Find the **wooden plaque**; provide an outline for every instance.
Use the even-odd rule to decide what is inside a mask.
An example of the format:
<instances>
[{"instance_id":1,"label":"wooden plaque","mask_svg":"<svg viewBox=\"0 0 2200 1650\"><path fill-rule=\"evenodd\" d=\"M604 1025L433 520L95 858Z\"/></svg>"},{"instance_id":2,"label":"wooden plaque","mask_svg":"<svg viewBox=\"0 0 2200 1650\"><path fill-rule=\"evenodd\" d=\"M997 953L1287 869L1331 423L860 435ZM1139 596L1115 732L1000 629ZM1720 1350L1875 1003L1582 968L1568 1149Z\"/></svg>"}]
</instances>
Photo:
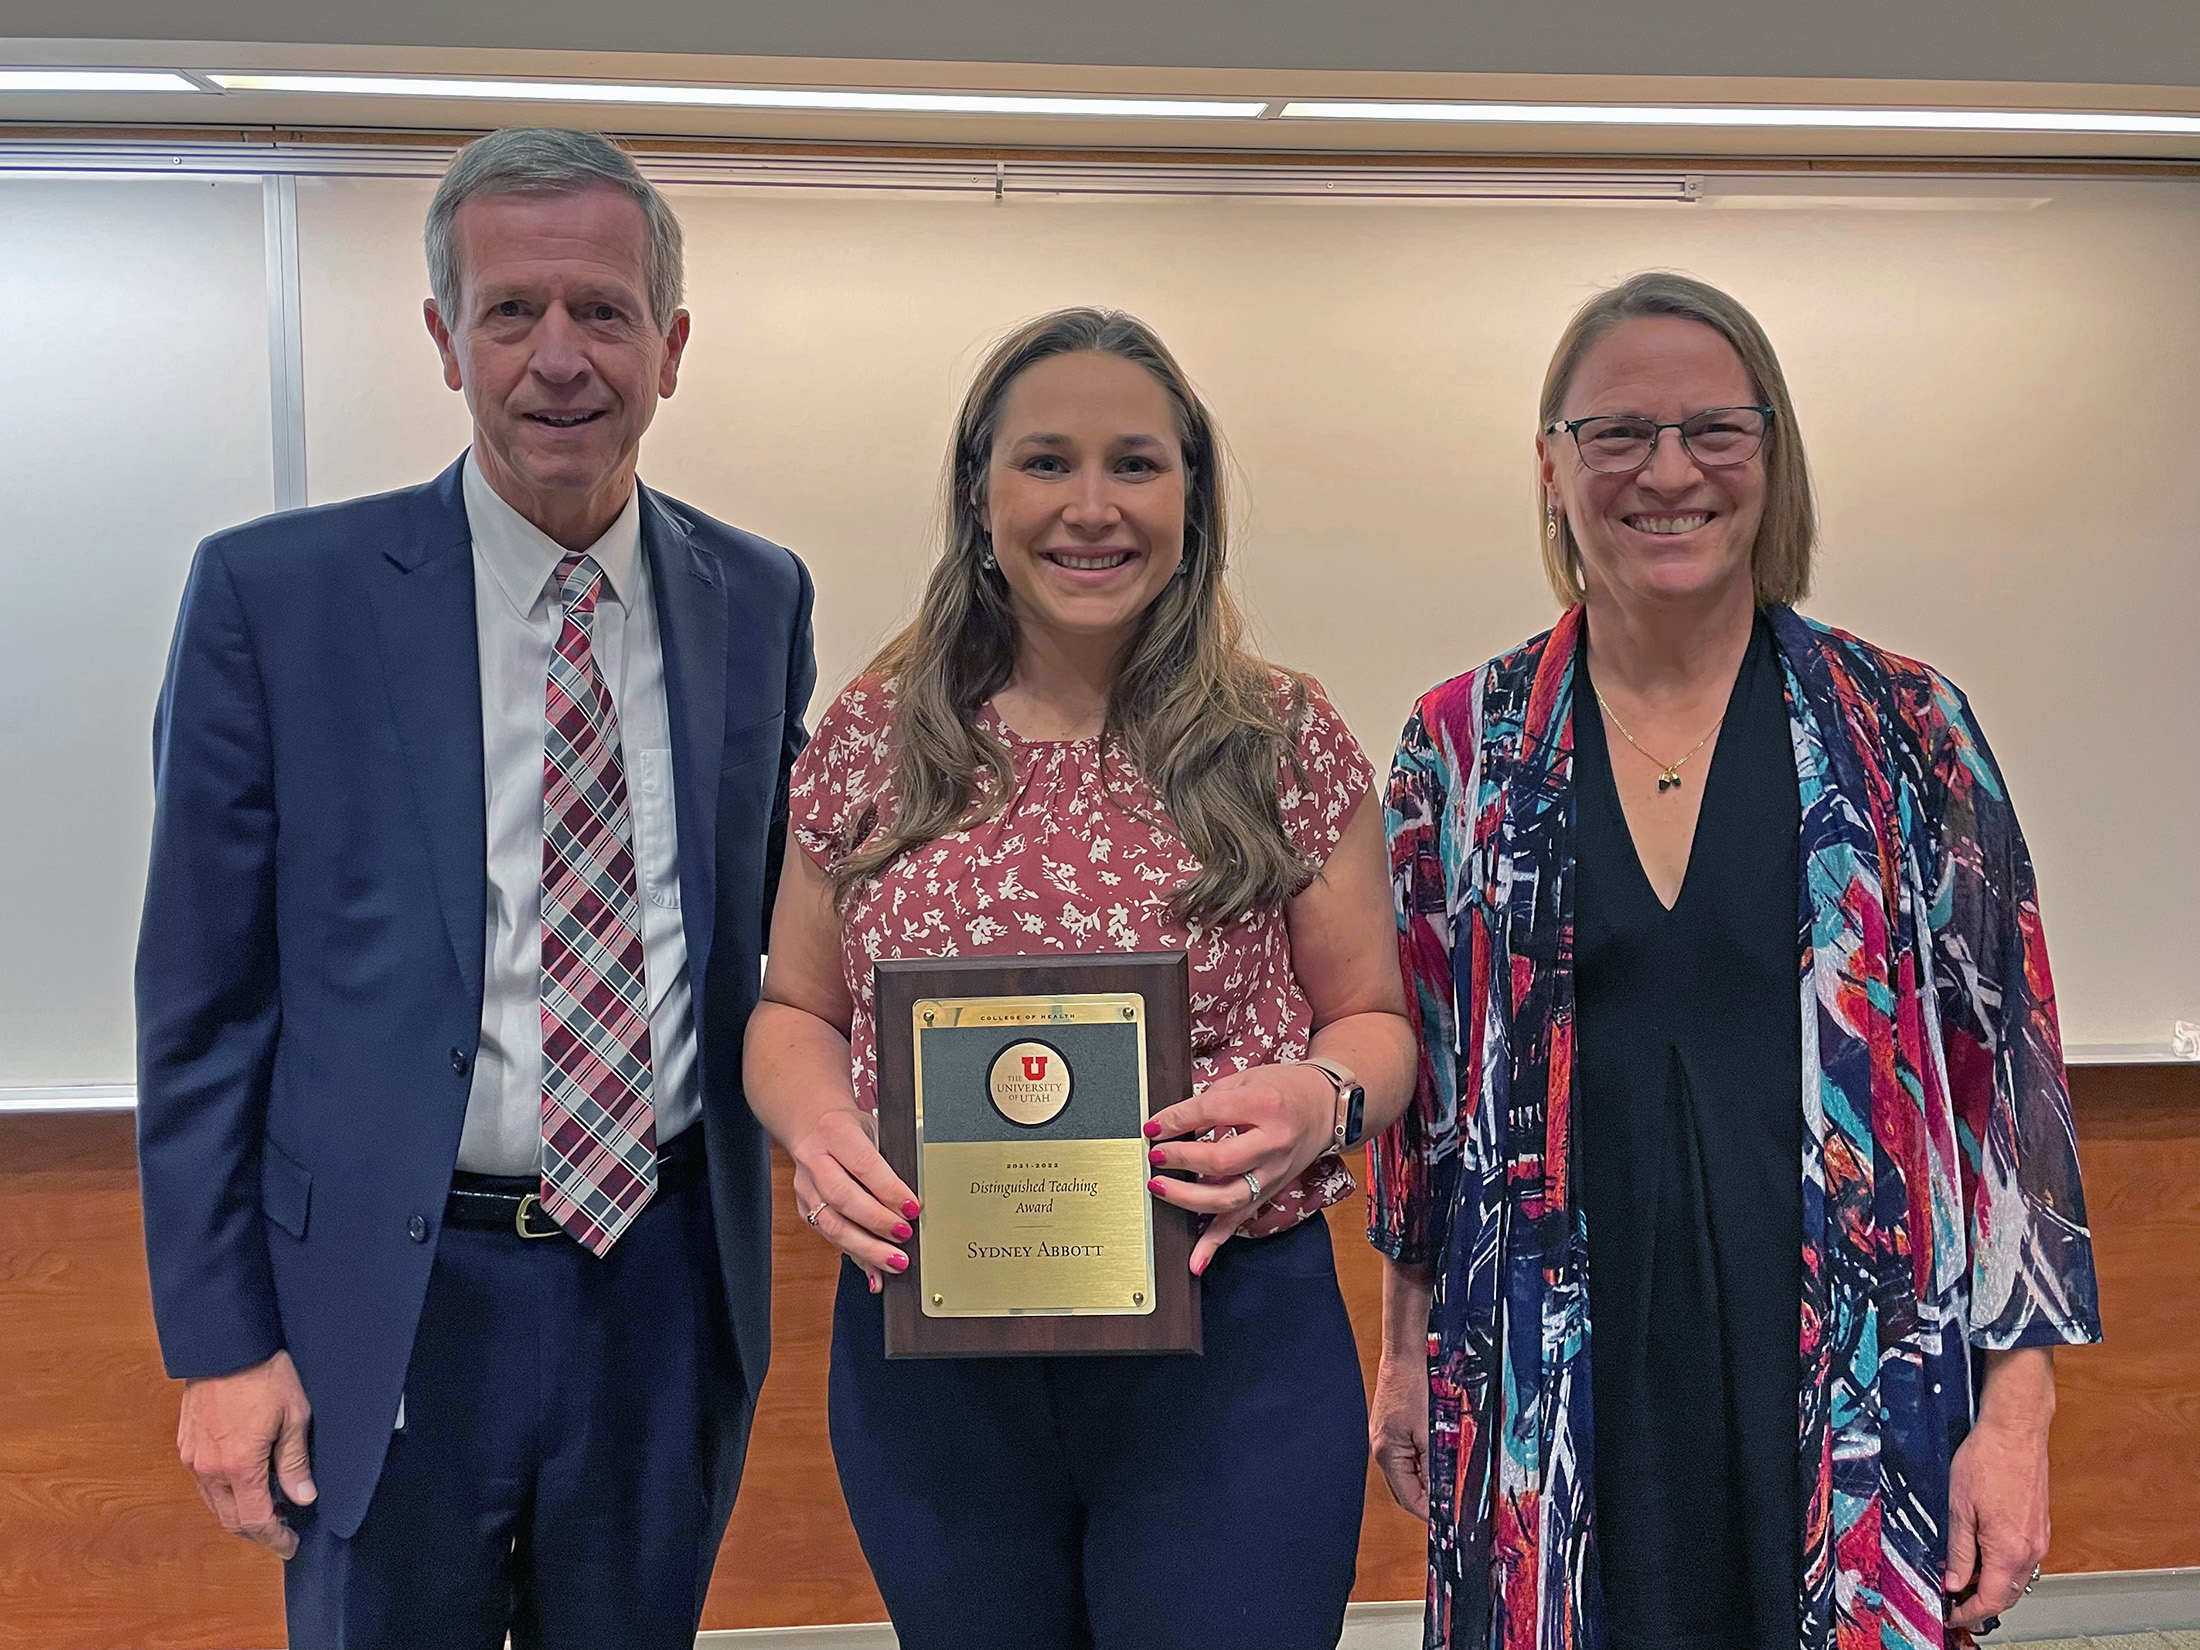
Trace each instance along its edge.
<instances>
[{"instance_id":1,"label":"wooden plaque","mask_svg":"<svg viewBox=\"0 0 2200 1650\"><path fill-rule=\"evenodd\" d=\"M906 1274L884 1278L886 1356L1015 1356L1114 1353L1197 1353L1202 1348L1198 1285L1187 1264L1197 1231L1194 1216L1151 1195L1143 1122L1190 1093L1188 960L1176 953L884 961L874 969L880 1145L885 1157L923 1202Z\"/></svg>"}]
</instances>

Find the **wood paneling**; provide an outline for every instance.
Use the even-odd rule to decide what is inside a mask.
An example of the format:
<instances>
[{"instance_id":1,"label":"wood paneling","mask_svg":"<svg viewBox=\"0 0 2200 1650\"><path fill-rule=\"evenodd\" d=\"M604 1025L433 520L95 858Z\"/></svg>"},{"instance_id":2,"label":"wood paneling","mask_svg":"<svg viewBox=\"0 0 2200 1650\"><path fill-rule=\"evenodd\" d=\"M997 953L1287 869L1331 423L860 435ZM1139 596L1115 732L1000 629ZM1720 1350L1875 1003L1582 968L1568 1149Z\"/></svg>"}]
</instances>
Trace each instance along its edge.
<instances>
[{"instance_id":1,"label":"wood paneling","mask_svg":"<svg viewBox=\"0 0 2200 1650\"><path fill-rule=\"evenodd\" d=\"M742 1488L716 1568L704 1615L705 1627L723 1628L881 1621L885 1614L844 1507L827 1437L826 1378L839 1255L800 1220L786 1158L775 1153L773 1361L755 1427Z\"/></svg>"},{"instance_id":2,"label":"wood paneling","mask_svg":"<svg viewBox=\"0 0 2200 1650\"><path fill-rule=\"evenodd\" d=\"M279 1561L220 1531L174 1454L177 1388L163 1377L153 1333L134 1165L133 1120L127 1113L0 1118L0 1645L10 1650L239 1650L283 1643Z\"/></svg>"},{"instance_id":3,"label":"wood paneling","mask_svg":"<svg viewBox=\"0 0 2200 1650\"><path fill-rule=\"evenodd\" d=\"M2070 1074L2106 1339L2101 1346L2057 1353L2058 1412L2053 1433L2053 1546L2047 1566L2057 1573L2200 1565L2200 1069L2157 1067L2075 1067Z\"/></svg>"},{"instance_id":4,"label":"wood paneling","mask_svg":"<svg viewBox=\"0 0 2200 1650\"><path fill-rule=\"evenodd\" d=\"M127 1115L0 1118L0 1650L228 1650L281 1643L280 1576L275 1560L219 1533L172 1454L176 1388L162 1377L152 1334ZM2052 1569L2059 1572L2200 1564L2200 1069L2080 1068L2072 1074L2109 1345L2060 1355ZM879 1620L884 1616L842 1507L826 1436L824 1402L834 1256L795 1215L782 1164L776 1222L775 1364L755 1433L744 1487L710 1593L705 1625L727 1627ZM1423 1534L1370 1473L1357 1598L1417 1598L1422 1588ZM1364 1213L1357 1199L1332 1214L1340 1271L1372 1378L1380 1268L1361 1235Z\"/></svg>"}]
</instances>

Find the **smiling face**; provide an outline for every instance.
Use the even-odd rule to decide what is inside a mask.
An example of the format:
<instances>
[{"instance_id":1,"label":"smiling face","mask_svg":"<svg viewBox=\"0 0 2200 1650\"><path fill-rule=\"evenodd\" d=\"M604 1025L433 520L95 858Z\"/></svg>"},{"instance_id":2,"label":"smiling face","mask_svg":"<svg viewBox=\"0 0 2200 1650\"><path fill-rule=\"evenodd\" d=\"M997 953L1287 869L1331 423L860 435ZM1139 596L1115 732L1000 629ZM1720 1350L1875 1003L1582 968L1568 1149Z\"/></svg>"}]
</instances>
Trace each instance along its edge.
<instances>
[{"instance_id":1,"label":"smiling face","mask_svg":"<svg viewBox=\"0 0 2200 1650\"><path fill-rule=\"evenodd\" d=\"M639 444L661 397L672 395L689 325L683 310L663 329L648 314L646 271L648 223L639 205L617 188L596 187L559 195L483 195L461 204L453 223L462 279L458 317L442 317L430 301L427 322L443 357L447 384L464 392L473 417L475 460L500 495L569 548L585 548L623 507L632 485Z\"/></svg>"},{"instance_id":2,"label":"smiling face","mask_svg":"<svg viewBox=\"0 0 2200 1650\"><path fill-rule=\"evenodd\" d=\"M1015 376L1001 397L981 513L1019 623L1026 631L1122 645L1177 571L1184 552L1186 478L1174 406L1162 384L1144 367L1111 353L1085 351L1048 356Z\"/></svg>"},{"instance_id":3,"label":"smiling face","mask_svg":"<svg viewBox=\"0 0 2200 1650\"><path fill-rule=\"evenodd\" d=\"M1583 584L1591 598L1646 604L1713 604L1753 589L1752 556L1766 504L1766 455L1762 451L1742 465L1704 467L1688 454L1674 429L1661 431L1651 461L1632 474L1599 473L1584 466L1571 435L1539 434L1538 448L1545 491L1580 546ZM1700 322L1670 315L1625 320L1586 352L1567 387L1560 418L1569 419L1624 413L1667 425L1710 409L1754 405L1762 398L1740 356L1719 332Z\"/></svg>"}]
</instances>

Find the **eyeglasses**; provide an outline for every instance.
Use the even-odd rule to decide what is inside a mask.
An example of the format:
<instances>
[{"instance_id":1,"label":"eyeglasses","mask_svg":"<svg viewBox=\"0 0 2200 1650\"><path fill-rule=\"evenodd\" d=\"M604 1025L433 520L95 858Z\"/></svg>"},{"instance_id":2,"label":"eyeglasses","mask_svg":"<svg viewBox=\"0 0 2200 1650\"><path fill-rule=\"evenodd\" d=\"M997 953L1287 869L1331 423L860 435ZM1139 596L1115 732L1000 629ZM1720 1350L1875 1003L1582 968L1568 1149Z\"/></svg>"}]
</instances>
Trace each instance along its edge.
<instances>
[{"instance_id":1,"label":"eyeglasses","mask_svg":"<svg viewBox=\"0 0 2200 1650\"><path fill-rule=\"evenodd\" d=\"M1705 468L1733 467L1747 462L1759 453L1773 421L1774 409L1767 405L1708 409L1678 423L1658 423L1646 418L1627 415L1599 415L1546 425L1545 434L1565 433L1572 436L1583 464L1595 472L1617 474L1631 473L1650 463L1663 430L1675 429L1686 453Z\"/></svg>"}]
</instances>

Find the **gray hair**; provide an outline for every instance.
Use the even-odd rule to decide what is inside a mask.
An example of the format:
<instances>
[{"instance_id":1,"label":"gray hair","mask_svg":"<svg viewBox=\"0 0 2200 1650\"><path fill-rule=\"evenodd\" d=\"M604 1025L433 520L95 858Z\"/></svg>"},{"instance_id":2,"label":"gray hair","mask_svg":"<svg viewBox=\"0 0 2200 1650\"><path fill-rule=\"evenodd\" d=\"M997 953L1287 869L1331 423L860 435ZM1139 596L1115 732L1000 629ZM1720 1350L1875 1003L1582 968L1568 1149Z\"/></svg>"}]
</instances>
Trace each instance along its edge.
<instances>
[{"instance_id":1,"label":"gray hair","mask_svg":"<svg viewBox=\"0 0 2200 1650\"><path fill-rule=\"evenodd\" d=\"M449 166L431 203L425 223L424 240L432 292L438 311L449 326L458 324L461 272L454 230L457 211L470 198L500 195L567 195L598 186L612 186L632 198L643 212L650 232L643 266L652 323L668 332L683 294L683 237L679 221L662 195L641 173L629 155L601 135L571 129L513 127L492 132L464 147Z\"/></svg>"}]
</instances>

